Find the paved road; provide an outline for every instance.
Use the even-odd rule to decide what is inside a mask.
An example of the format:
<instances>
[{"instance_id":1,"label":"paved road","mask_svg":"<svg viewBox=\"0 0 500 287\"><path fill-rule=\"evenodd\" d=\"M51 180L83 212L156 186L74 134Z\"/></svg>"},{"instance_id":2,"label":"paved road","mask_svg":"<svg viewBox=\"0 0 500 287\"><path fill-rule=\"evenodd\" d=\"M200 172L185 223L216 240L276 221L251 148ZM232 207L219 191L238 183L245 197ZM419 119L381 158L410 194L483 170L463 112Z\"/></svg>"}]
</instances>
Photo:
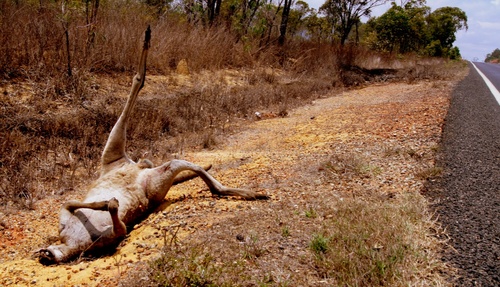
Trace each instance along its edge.
<instances>
[{"instance_id":1,"label":"paved road","mask_svg":"<svg viewBox=\"0 0 500 287\"><path fill-rule=\"evenodd\" d=\"M442 149L437 164L443 167L443 176L436 181L431 182L427 193L435 202L434 206L441 222L450 236L450 247L443 255L443 260L450 261L458 270L455 286L500 286L500 107L479 74L471 65L469 75L459 83L453 93L443 132Z\"/></svg>"},{"instance_id":2,"label":"paved road","mask_svg":"<svg viewBox=\"0 0 500 287\"><path fill-rule=\"evenodd\" d=\"M473 65L478 69L479 69L482 74L487 78L486 83L490 89L493 95L496 99L499 105L500 103L500 65L498 64L484 63L478 62L474 62Z\"/></svg>"}]
</instances>

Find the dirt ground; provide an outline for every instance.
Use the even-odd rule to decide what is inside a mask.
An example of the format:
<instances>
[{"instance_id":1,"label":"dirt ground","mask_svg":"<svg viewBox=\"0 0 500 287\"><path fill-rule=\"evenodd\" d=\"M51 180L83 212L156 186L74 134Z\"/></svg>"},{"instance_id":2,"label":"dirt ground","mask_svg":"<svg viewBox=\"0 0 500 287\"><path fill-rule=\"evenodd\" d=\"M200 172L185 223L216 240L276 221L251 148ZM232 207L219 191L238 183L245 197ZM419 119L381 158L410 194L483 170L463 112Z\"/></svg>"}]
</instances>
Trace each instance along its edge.
<instances>
[{"instance_id":1,"label":"dirt ground","mask_svg":"<svg viewBox=\"0 0 500 287\"><path fill-rule=\"evenodd\" d=\"M425 179L417 174L434 166L434 152L438 145L443 121L449 104L449 95L456 82L448 81L382 84L335 94L298 109L289 112L288 117L249 121L238 133L228 136L217 149L191 152L187 151L177 156L199 164L210 163L214 165L212 172L224 185L250 188L265 192L272 198L268 201L246 201L214 198L198 179L174 187L169 193L164 204L131 232L117 252L110 256L64 265L44 267L31 257L33 251L52 242L57 235L59 209L63 202L70 199L81 199L85 192L83 186L62 195L53 195L36 203L34 210L2 210L0 214L0 286L115 286L119 278L134 268L136 262L154 258L164 244L163 231L179 228L178 236L181 240L189 235L199 234L232 216L234 210L250 210L268 207L271 203L286 200L304 200L299 191L302 186L319 186L343 194L355 194L359 192L374 192L386 196L403 191L420 192ZM310 176L321 171L321 162L333 154L357 153L370 160L370 166L376 166L378 170L373 177L345 182L326 180L320 176ZM403 161L400 157L375 155L395 153L405 149L407 156Z\"/></svg>"}]
</instances>

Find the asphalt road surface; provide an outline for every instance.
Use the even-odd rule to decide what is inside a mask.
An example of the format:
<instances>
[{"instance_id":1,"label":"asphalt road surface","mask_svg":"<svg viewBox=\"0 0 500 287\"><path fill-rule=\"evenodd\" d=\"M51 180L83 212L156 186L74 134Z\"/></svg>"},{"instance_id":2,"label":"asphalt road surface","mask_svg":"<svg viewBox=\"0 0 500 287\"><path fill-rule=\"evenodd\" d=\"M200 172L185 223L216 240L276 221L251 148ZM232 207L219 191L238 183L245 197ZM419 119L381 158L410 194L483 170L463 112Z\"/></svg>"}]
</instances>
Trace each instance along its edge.
<instances>
[{"instance_id":1,"label":"asphalt road surface","mask_svg":"<svg viewBox=\"0 0 500 287\"><path fill-rule=\"evenodd\" d=\"M470 64L470 73L463 81L459 83L452 94L451 103L443 130L442 147L437 164L443 167L443 174L439 179L429 182L429 187L426 194L433 200L439 220L446 229L449 236L449 246L443 255L443 260L448 261L459 270L454 282L455 286L500 286L500 106L475 68ZM499 84L498 73L497 78L492 80Z\"/></svg>"},{"instance_id":2,"label":"asphalt road surface","mask_svg":"<svg viewBox=\"0 0 500 287\"><path fill-rule=\"evenodd\" d=\"M474 62L473 65L477 68L475 69L479 69L483 76L487 78L486 82L492 93L496 99L500 105L500 65L498 64L497 64Z\"/></svg>"}]
</instances>

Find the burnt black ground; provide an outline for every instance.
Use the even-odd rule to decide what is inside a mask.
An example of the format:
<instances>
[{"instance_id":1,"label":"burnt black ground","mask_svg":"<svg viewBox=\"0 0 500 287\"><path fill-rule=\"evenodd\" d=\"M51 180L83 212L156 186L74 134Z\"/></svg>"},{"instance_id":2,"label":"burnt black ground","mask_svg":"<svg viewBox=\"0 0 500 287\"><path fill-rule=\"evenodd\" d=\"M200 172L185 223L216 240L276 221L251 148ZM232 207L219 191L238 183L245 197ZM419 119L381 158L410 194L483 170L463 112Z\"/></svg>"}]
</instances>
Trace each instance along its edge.
<instances>
[{"instance_id":1,"label":"burnt black ground","mask_svg":"<svg viewBox=\"0 0 500 287\"><path fill-rule=\"evenodd\" d=\"M449 262L458 269L458 275L453 279L456 286L500 286L500 107L474 68L470 67L469 75L457 85L452 95L450 108L446 118L441 145L442 147L437 164L443 168L442 177L430 183L426 195L431 198L439 220L446 230L450 238L449 242L450 248L444 251L442 259Z\"/></svg>"}]
</instances>

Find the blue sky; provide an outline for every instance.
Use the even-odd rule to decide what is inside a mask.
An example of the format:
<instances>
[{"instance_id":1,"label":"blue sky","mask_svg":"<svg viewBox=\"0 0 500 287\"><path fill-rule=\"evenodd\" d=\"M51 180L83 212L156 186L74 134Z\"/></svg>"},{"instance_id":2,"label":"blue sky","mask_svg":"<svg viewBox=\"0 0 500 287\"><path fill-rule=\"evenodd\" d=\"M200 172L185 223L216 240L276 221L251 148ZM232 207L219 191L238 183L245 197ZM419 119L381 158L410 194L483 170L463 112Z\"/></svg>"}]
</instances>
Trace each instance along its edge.
<instances>
[{"instance_id":1,"label":"blue sky","mask_svg":"<svg viewBox=\"0 0 500 287\"><path fill-rule=\"evenodd\" d=\"M469 29L460 31L456 34L457 38L454 45L459 47L462 57L468 60L473 60L484 61L487 54L493 52L496 48L500 48L500 0L427 0L425 4L431 8L432 12L438 8L447 6L460 8L467 14ZM375 8L371 16L379 16L390 8L390 2L389 4ZM326 0L304 0L313 8L318 9Z\"/></svg>"}]
</instances>

